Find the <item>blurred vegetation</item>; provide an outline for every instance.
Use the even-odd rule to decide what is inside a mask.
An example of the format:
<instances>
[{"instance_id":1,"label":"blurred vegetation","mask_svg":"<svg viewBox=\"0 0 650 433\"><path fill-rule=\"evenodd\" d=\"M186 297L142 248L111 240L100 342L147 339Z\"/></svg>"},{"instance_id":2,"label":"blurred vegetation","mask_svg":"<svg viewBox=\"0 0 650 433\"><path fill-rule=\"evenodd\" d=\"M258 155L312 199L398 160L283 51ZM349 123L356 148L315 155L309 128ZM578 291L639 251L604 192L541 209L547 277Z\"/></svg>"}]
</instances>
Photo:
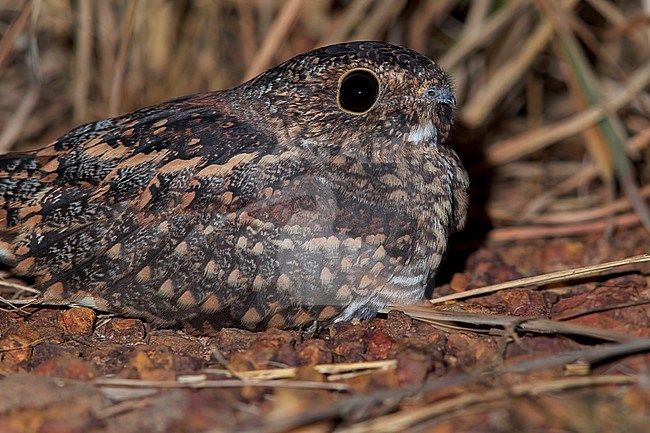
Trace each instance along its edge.
<instances>
[{"instance_id":1,"label":"blurred vegetation","mask_svg":"<svg viewBox=\"0 0 650 433\"><path fill-rule=\"evenodd\" d=\"M294 55L320 45L358 39L378 39L414 48L436 60L453 75L458 101L456 141L459 151L471 169L474 183L473 201L487 217L484 225L493 227L488 236L494 241L599 232L608 233L617 227L650 223L647 202L650 195L650 15L650 4L641 0L530 0L512 1L410 0L136 0L0 0L0 150L41 147L80 123L120 114L179 95L231 87Z\"/></svg>"}]
</instances>

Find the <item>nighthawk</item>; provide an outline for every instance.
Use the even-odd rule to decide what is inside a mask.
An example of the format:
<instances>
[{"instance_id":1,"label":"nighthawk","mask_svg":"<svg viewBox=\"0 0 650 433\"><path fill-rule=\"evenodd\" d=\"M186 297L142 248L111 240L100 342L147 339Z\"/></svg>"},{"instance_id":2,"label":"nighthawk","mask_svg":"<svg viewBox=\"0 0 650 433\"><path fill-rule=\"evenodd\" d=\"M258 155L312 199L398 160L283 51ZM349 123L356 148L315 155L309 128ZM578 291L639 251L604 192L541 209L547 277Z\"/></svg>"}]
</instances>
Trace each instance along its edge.
<instances>
[{"instance_id":1,"label":"nighthawk","mask_svg":"<svg viewBox=\"0 0 650 433\"><path fill-rule=\"evenodd\" d=\"M464 226L468 201L468 177L450 142L455 101L448 77L435 62L412 50L377 42L356 42L328 46L299 55L233 89L182 97L115 118L102 120L78 127L41 150L0 156L0 260L17 275L30 277L46 304L79 304L122 315L142 317L159 326L168 326L208 316L215 327L235 326L253 329L295 326L370 317L386 305L422 302L426 285L441 262L450 233Z\"/></svg>"}]
</instances>

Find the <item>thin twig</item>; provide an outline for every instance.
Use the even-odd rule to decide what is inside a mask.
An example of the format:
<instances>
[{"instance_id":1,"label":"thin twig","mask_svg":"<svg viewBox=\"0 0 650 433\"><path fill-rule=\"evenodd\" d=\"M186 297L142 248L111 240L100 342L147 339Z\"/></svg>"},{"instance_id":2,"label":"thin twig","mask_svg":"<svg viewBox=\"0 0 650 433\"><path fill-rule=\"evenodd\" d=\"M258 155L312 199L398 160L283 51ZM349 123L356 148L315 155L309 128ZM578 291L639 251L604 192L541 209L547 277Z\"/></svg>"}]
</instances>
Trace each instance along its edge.
<instances>
[{"instance_id":1,"label":"thin twig","mask_svg":"<svg viewBox=\"0 0 650 433\"><path fill-rule=\"evenodd\" d=\"M532 225L520 227L509 227L493 229L487 235L487 239L491 242L504 242L518 240L552 238L584 235L588 234L605 232L609 227L618 228L633 226L641 224L639 217L635 212L627 213L603 220L574 224L568 224L556 226L552 226Z\"/></svg>"},{"instance_id":2,"label":"thin twig","mask_svg":"<svg viewBox=\"0 0 650 433\"><path fill-rule=\"evenodd\" d=\"M542 284L547 285L553 283L581 278L597 274L601 272L628 265L650 261L650 253L619 260L566 270L558 271L497 284L431 299L429 302L433 304L438 304L452 300L464 299L485 294L494 293L498 291L537 284Z\"/></svg>"},{"instance_id":3,"label":"thin twig","mask_svg":"<svg viewBox=\"0 0 650 433\"><path fill-rule=\"evenodd\" d=\"M283 388L312 389L323 389L339 391L344 391L348 389L348 385L341 383L313 382L305 381L275 380L245 381L237 379L215 380L204 380L193 382L163 381L111 378L97 378L92 381L93 384L102 387L121 387L144 388L172 389L187 388L193 389L214 388L235 388L250 387Z\"/></svg>"}]
</instances>

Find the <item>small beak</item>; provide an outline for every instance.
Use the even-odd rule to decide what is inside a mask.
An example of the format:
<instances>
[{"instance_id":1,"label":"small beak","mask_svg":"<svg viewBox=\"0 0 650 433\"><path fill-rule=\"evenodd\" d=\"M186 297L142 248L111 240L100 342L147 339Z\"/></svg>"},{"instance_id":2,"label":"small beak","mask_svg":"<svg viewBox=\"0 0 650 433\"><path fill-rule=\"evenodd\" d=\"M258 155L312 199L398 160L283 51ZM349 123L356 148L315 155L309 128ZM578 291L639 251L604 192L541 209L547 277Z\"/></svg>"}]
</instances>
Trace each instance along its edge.
<instances>
[{"instance_id":1,"label":"small beak","mask_svg":"<svg viewBox=\"0 0 650 433\"><path fill-rule=\"evenodd\" d=\"M433 100L438 103L447 104L452 106L456 106L456 100L450 88L446 87L442 88L437 87L433 87L428 89L427 96Z\"/></svg>"}]
</instances>

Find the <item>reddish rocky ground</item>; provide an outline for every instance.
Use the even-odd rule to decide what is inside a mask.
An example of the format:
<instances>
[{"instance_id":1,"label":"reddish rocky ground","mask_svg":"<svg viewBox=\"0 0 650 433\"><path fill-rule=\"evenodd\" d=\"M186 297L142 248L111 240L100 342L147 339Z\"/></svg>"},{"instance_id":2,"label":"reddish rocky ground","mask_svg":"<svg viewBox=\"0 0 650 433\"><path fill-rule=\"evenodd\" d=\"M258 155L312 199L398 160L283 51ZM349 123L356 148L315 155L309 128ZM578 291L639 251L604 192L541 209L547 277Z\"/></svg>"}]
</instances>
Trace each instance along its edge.
<instances>
[{"instance_id":1,"label":"reddish rocky ground","mask_svg":"<svg viewBox=\"0 0 650 433\"><path fill-rule=\"evenodd\" d=\"M234 431L277 432L281 431L340 432L409 431L445 432L458 431L646 431L650 421L650 389L648 385L650 335L650 265L642 262L571 282L509 290L435 307L460 316L432 325L397 311L362 323L338 323L311 335L272 329L260 334L228 328L213 336L193 336L182 330L158 330L136 319L102 317L87 308L34 308L0 311L0 432L211 432ZM502 244L482 248L468 256L464 272L434 290L436 296L552 271L648 253L648 236L641 227L621 231L605 242L599 236ZM602 334L547 328L523 318L544 318L606 331ZM521 321L481 324L481 317L521 316ZM449 329L450 323L462 329Z\"/></svg>"}]
</instances>

